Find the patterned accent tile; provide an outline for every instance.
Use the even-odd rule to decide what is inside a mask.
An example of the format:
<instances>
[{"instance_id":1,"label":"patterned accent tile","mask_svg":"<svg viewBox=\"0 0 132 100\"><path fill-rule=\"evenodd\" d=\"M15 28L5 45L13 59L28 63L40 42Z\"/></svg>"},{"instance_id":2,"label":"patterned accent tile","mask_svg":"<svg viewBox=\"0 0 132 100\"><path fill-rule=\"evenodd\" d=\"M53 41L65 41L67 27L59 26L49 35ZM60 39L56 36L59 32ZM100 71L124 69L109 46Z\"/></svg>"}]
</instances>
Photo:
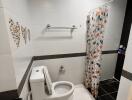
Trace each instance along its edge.
<instances>
[{"instance_id":1,"label":"patterned accent tile","mask_svg":"<svg viewBox=\"0 0 132 100\"><path fill-rule=\"evenodd\" d=\"M30 38L31 36L30 36L30 29L28 29L27 27L25 27L19 24L19 22L16 22L12 18L9 18L9 29L11 34L12 34L12 38L13 38L14 42L16 45L17 48L20 47L20 42L21 42L21 40L23 38L25 42L26 45L27 41L30 41ZM22 37L22 38L21 38Z\"/></svg>"}]
</instances>

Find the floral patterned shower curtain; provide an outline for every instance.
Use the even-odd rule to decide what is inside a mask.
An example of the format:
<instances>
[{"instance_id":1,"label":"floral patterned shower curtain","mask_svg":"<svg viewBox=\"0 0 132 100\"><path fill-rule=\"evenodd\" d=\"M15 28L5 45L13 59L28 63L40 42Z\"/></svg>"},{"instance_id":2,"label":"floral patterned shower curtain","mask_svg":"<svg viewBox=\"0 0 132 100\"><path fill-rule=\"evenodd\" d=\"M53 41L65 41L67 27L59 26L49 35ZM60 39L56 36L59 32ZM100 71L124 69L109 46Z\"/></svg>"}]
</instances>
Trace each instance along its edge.
<instances>
[{"instance_id":1,"label":"floral patterned shower curtain","mask_svg":"<svg viewBox=\"0 0 132 100\"><path fill-rule=\"evenodd\" d=\"M100 81L101 65L101 59L103 43L103 40L105 28L107 22L108 14L108 10L107 6L103 6L98 8L93 11L89 12L89 15L87 17L87 42L86 49L87 47L86 52L86 68L85 73L84 84L90 91L94 97L97 97L98 93L99 81Z\"/></svg>"}]
</instances>

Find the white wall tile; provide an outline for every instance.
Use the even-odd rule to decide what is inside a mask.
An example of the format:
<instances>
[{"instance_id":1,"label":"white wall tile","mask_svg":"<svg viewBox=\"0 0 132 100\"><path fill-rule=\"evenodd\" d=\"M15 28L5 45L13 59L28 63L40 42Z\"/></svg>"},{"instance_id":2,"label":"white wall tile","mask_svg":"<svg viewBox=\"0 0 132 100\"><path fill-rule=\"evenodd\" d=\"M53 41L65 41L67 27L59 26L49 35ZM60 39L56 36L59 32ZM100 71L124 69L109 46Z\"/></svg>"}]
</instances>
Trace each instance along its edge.
<instances>
[{"instance_id":1,"label":"white wall tile","mask_svg":"<svg viewBox=\"0 0 132 100\"><path fill-rule=\"evenodd\" d=\"M86 52L84 51L86 50L85 47L86 49L85 42L85 34L77 32L74 32L72 38L65 36L67 37L62 37L58 36L58 38L53 38L55 37L46 39L43 37L39 37L32 42L34 42L33 44L34 48L33 51L34 49L34 54L35 56L40 55L44 55L59 54L74 53Z\"/></svg>"},{"instance_id":2,"label":"white wall tile","mask_svg":"<svg viewBox=\"0 0 132 100\"><path fill-rule=\"evenodd\" d=\"M4 7L3 6L2 1L0 0L0 8Z\"/></svg>"},{"instance_id":3,"label":"white wall tile","mask_svg":"<svg viewBox=\"0 0 132 100\"><path fill-rule=\"evenodd\" d=\"M26 46L24 42L23 40L23 44L25 45L20 45L22 46L18 48L16 48L16 46L12 37L11 33L9 29L10 28L9 25L9 18L11 18L17 22L19 22L22 26L30 28L30 26L28 22L29 22L27 12L26 14L27 10L26 9L22 10L24 9L22 8L26 6L24 2L26 1L17 2L19 1L14 1L14 3L10 1L6 0L2 2L4 2L4 8L3 8L5 12L4 15L5 13L5 20L4 20L6 23L6 28L8 29L3 29L7 31L5 34L6 34L8 38L9 36L8 41L10 41L10 45L11 49L6 49L9 50L11 52L13 64L14 65L13 67L15 71L16 81L17 87L18 87L23 77L23 76L25 73L30 62L32 57L33 57L33 51L32 51L33 49L31 43L31 42L26 44ZM15 9L16 5L18 8L19 9ZM18 6L21 5L20 7ZM4 46L6 45L1 45ZM21 16L20 14L21 12ZM12 6L14 7L11 7ZM13 10L15 11L12 11ZM21 40L22 42L22 39Z\"/></svg>"},{"instance_id":4,"label":"white wall tile","mask_svg":"<svg viewBox=\"0 0 132 100\"><path fill-rule=\"evenodd\" d=\"M127 71L132 73L132 66L131 68L132 63L131 59L132 57L132 26L131 29L129 39L128 46L126 52L125 60L124 65L124 69L127 70Z\"/></svg>"},{"instance_id":5,"label":"white wall tile","mask_svg":"<svg viewBox=\"0 0 132 100\"><path fill-rule=\"evenodd\" d=\"M83 82L79 80L81 79L81 80L83 79L83 75L85 68L85 57L80 57L74 58L74 57L72 58L67 58L57 59L45 60L35 61L33 64L33 66L45 65L48 66L49 72L51 73L51 77L53 81L62 80L71 80L69 81L73 80L74 83L78 83ZM113 78L115 70L117 57L117 54L106 54L108 55L103 55L102 58L102 66L101 70L102 68L101 80L109 79ZM67 72L63 75L59 75L58 70L59 72L59 68L61 65L65 65L63 66L65 67ZM75 76L75 80L74 77L75 74L76 78ZM74 75L73 75L71 74L74 73ZM72 77L69 76L73 76ZM80 82L77 82L78 81Z\"/></svg>"},{"instance_id":6,"label":"white wall tile","mask_svg":"<svg viewBox=\"0 0 132 100\"><path fill-rule=\"evenodd\" d=\"M0 20L1 18L0 25L0 29L1 27L0 32L0 92L5 91L12 90L17 88L16 85L16 81L15 72L13 66L11 51L9 40L7 29L5 18L5 15L4 8L0 8Z\"/></svg>"},{"instance_id":7,"label":"white wall tile","mask_svg":"<svg viewBox=\"0 0 132 100\"><path fill-rule=\"evenodd\" d=\"M120 83L119 91L117 100L127 100L128 94L129 89L132 84L132 81L129 80L123 77L122 76ZM132 56L132 52L131 54L132 48L132 28L131 26L130 36L129 37L128 46L126 51L125 62L124 60L124 65L123 69L131 73L132 73L132 69L131 64L132 66L132 59L131 61Z\"/></svg>"},{"instance_id":8,"label":"white wall tile","mask_svg":"<svg viewBox=\"0 0 132 100\"><path fill-rule=\"evenodd\" d=\"M28 9L28 0L1 0L3 4L3 7L11 13L16 16L20 19L21 19L24 24L27 25L25 24L30 25L30 18L28 12L29 14Z\"/></svg>"},{"instance_id":9,"label":"white wall tile","mask_svg":"<svg viewBox=\"0 0 132 100\"><path fill-rule=\"evenodd\" d=\"M29 4L29 9L31 17L33 29L33 38L35 38L35 41L33 42L36 42L34 46L36 47L35 50L35 55L39 55L47 53L48 54L52 53L56 53L61 52L59 53L68 52L81 52L85 51L85 45L86 21L86 17L91 8L92 9L95 8L104 3L104 1L92 0L93 1L85 0L84 1L78 0L66 0L68 1L63 0L63 2L59 0L54 1L44 0L46 1L41 0L37 1L36 0L32 0ZM114 50L118 49L121 35L124 18L126 2L126 0L117 0L115 1L109 5L109 15L108 22L105 33L104 34L104 46L103 50ZM59 33L59 35L55 33L52 32L51 34L54 34L59 37L60 36L60 39L56 38L58 39L53 38L49 39L45 38L45 35L51 33L43 33L43 31L48 23L54 26L70 26L74 24L79 28L73 33L73 38L70 39L70 38L65 39L61 37ZM68 33L61 32L63 33L60 34L63 34L67 35ZM43 50L44 52L44 53L42 52ZM59 19L59 23L58 21ZM80 26L81 24L81 28Z\"/></svg>"},{"instance_id":10,"label":"white wall tile","mask_svg":"<svg viewBox=\"0 0 132 100\"><path fill-rule=\"evenodd\" d=\"M7 28L5 20L5 17L4 8L0 8L0 20L1 18L0 25L0 29L1 27L0 32L0 54L10 54L11 52L10 46L9 39L7 32Z\"/></svg>"},{"instance_id":11,"label":"white wall tile","mask_svg":"<svg viewBox=\"0 0 132 100\"><path fill-rule=\"evenodd\" d=\"M121 77L120 86L119 85L119 90L117 98L117 100L128 100L128 95L130 87L132 84L132 82L129 80L123 77Z\"/></svg>"},{"instance_id":12,"label":"white wall tile","mask_svg":"<svg viewBox=\"0 0 132 100\"><path fill-rule=\"evenodd\" d=\"M33 55L32 51L32 47L31 43L30 43L26 45L17 49L15 52L12 52L12 55L14 67L16 74L16 79L17 87L18 87L23 77L23 76L25 73L31 60L33 56L32 53Z\"/></svg>"},{"instance_id":13,"label":"white wall tile","mask_svg":"<svg viewBox=\"0 0 132 100\"><path fill-rule=\"evenodd\" d=\"M106 50L117 50L119 46L120 42L121 35L122 33L122 29L124 20L125 12L126 4L127 0L114 0L113 3L112 2L109 6L109 11L108 24L107 24L104 36L104 45L103 49Z\"/></svg>"},{"instance_id":14,"label":"white wall tile","mask_svg":"<svg viewBox=\"0 0 132 100\"><path fill-rule=\"evenodd\" d=\"M61 81L65 80L66 81L70 81L74 83L75 84L79 84L83 82L84 75L85 65L85 57L75 57L71 58L66 58L56 59L42 60L36 61L33 63L33 67L41 65L43 65L47 66L47 67L49 71L49 73L51 77L52 81ZM59 69L61 65L63 65L65 69L66 72L63 74L61 74L59 73Z\"/></svg>"},{"instance_id":15,"label":"white wall tile","mask_svg":"<svg viewBox=\"0 0 132 100\"><path fill-rule=\"evenodd\" d=\"M101 80L112 79L113 78L116 66L117 58L117 54L106 54L102 55L102 61L101 65L102 63L101 70Z\"/></svg>"},{"instance_id":16,"label":"white wall tile","mask_svg":"<svg viewBox=\"0 0 132 100\"><path fill-rule=\"evenodd\" d=\"M13 66L12 58L11 55L0 55L0 92L5 91L16 89L17 89L16 84L15 76L15 72Z\"/></svg>"}]
</instances>

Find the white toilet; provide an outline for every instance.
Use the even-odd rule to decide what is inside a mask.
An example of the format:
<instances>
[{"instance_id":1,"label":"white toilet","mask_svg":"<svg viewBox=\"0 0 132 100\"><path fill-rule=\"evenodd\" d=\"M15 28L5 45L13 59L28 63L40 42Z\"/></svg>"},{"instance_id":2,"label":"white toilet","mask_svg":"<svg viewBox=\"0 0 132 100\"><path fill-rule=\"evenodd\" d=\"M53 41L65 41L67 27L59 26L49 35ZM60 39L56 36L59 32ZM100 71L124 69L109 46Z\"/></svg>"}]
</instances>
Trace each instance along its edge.
<instances>
[{"instance_id":1,"label":"white toilet","mask_svg":"<svg viewBox=\"0 0 132 100\"><path fill-rule=\"evenodd\" d=\"M65 81L60 81L52 83L51 79L50 77L46 66L37 66L39 67L34 67L32 70L30 78L30 83L32 95L33 100L72 100L74 88L74 86L71 82Z\"/></svg>"}]
</instances>

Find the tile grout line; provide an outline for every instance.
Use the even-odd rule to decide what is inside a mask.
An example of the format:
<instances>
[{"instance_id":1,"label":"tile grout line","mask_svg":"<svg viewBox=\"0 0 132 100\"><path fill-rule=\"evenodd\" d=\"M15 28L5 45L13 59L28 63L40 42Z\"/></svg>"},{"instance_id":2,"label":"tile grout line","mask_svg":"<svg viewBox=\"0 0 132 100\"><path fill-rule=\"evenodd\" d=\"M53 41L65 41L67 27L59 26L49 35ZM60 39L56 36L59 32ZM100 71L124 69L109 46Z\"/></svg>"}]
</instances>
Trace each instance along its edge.
<instances>
[{"instance_id":1,"label":"tile grout line","mask_svg":"<svg viewBox=\"0 0 132 100\"><path fill-rule=\"evenodd\" d=\"M116 91L108 93L104 88L100 87L106 94L104 94L100 96L99 97L107 95L109 96L114 100L116 99L111 95L110 94L118 92L119 91ZM117 82L120 82L118 81L117 80L113 82L110 83L115 83L117 81Z\"/></svg>"},{"instance_id":2,"label":"tile grout line","mask_svg":"<svg viewBox=\"0 0 132 100\"><path fill-rule=\"evenodd\" d=\"M106 94L99 96L98 97L106 96L107 95L109 96L114 100L116 99L112 96L110 94L118 92L118 91L111 92L109 93L102 88L101 87L102 91L103 89Z\"/></svg>"},{"instance_id":3,"label":"tile grout line","mask_svg":"<svg viewBox=\"0 0 132 100\"><path fill-rule=\"evenodd\" d=\"M114 79L118 82L121 82L119 80L114 77L112 78Z\"/></svg>"},{"instance_id":4,"label":"tile grout line","mask_svg":"<svg viewBox=\"0 0 132 100\"><path fill-rule=\"evenodd\" d=\"M114 100L116 99L112 96L112 95L108 95ZM111 94L112 94L112 93L111 92Z\"/></svg>"},{"instance_id":5,"label":"tile grout line","mask_svg":"<svg viewBox=\"0 0 132 100\"><path fill-rule=\"evenodd\" d=\"M108 93L105 89L101 88L106 94L101 95L101 96L110 95L110 94L118 92L119 91L116 91Z\"/></svg>"}]
</instances>

